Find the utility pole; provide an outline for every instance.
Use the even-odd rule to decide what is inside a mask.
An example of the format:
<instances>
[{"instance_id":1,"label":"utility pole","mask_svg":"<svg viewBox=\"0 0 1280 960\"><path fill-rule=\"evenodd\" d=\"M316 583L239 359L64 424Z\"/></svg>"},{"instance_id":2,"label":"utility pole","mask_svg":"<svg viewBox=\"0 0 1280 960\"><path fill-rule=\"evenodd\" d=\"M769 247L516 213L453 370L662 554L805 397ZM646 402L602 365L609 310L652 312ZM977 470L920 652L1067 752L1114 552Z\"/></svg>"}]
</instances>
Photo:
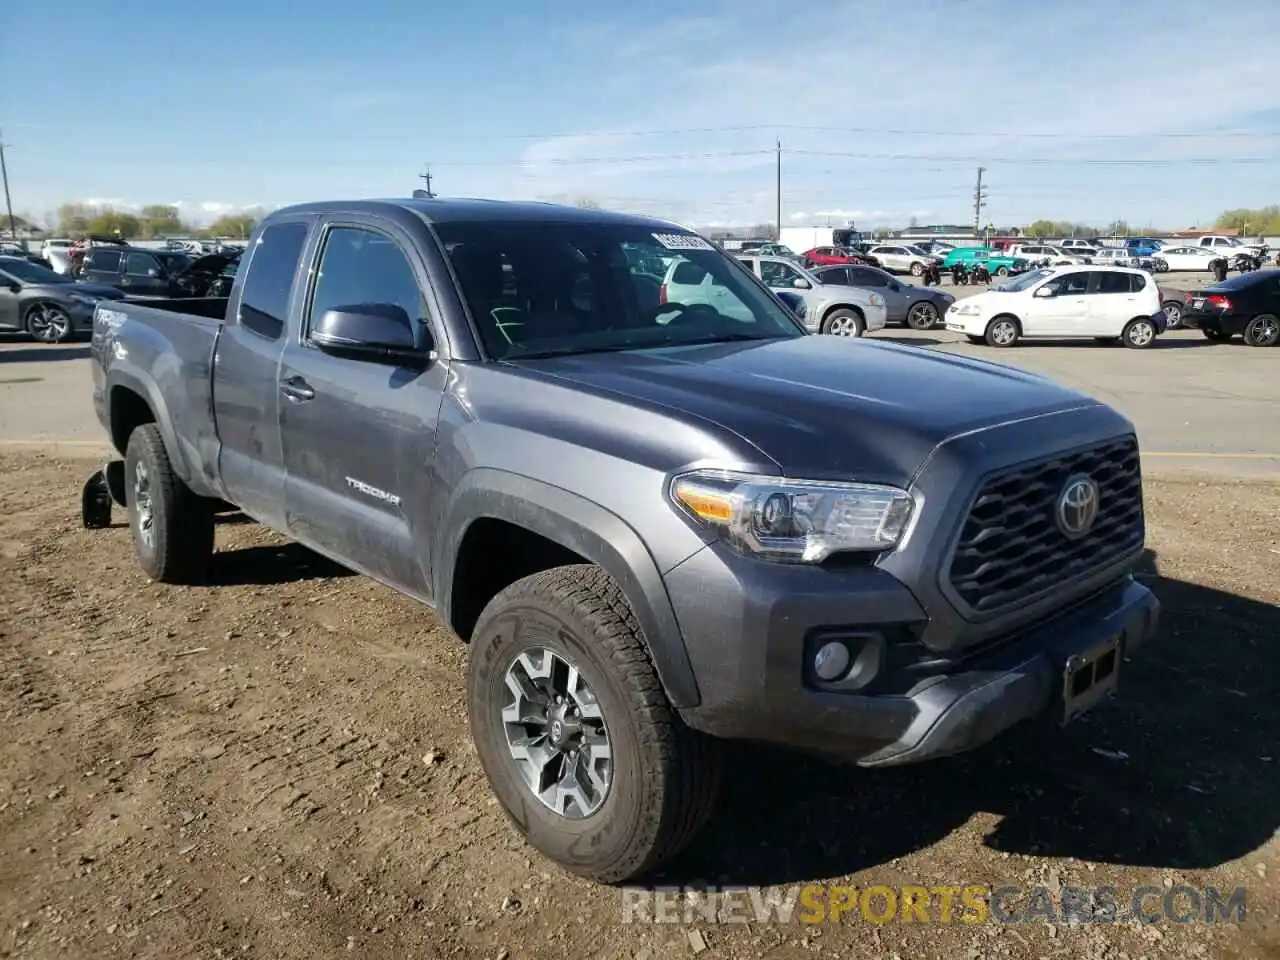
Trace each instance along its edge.
<instances>
[{"instance_id":1,"label":"utility pole","mask_svg":"<svg viewBox=\"0 0 1280 960\"><path fill-rule=\"evenodd\" d=\"M432 172L428 163L424 173L418 175L418 178L424 180L425 184L425 193L427 198L433 198L437 196L432 190Z\"/></svg>"},{"instance_id":2,"label":"utility pole","mask_svg":"<svg viewBox=\"0 0 1280 960\"><path fill-rule=\"evenodd\" d=\"M776 142L776 231L775 242L781 242L782 217L782 150L780 138Z\"/></svg>"},{"instance_id":3,"label":"utility pole","mask_svg":"<svg viewBox=\"0 0 1280 960\"><path fill-rule=\"evenodd\" d=\"M14 218L7 175L7 167L4 152L5 144L0 139L0 176L3 180L3 185L7 212L9 219L9 226L11 238L17 241L16 225Z\"/></svg>"},{"instance_id":4,"label":"utility pole","mask_svg":"<svg viewBox=\"0 0 1280 960\"><path fill-rule=\"evenodd\" d=\"M975 239L979 232L982 210L986 204L986 194L983 185L983 175L985 171L985 167L979 167L977 171L977 179L974 194L974 207L973 228Z\"/></svg>"}]
</instances>

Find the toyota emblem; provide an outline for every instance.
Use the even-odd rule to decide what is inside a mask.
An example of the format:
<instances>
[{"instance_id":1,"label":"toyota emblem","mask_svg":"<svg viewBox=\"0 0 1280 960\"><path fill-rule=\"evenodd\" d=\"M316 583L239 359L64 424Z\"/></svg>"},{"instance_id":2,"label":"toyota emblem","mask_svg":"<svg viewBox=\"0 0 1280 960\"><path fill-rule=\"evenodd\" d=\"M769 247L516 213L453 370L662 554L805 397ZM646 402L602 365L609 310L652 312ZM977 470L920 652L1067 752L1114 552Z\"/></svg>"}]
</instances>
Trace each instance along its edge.
<instances>
[{"instance_id":1,"label":"toyota emblem","mask_svg":"<svg viewBox=\"0 0 1280 960\"><path fill-rule=\"evenodd\" d=\"M1061 532L1070 539L1078 539L1088 534L1096 521L1100 504L1100 493L1097 483L1085 475L1077 475L1068 479L1057 499L1056 506L1056 521Z\"/></svg>"}]
</instances>

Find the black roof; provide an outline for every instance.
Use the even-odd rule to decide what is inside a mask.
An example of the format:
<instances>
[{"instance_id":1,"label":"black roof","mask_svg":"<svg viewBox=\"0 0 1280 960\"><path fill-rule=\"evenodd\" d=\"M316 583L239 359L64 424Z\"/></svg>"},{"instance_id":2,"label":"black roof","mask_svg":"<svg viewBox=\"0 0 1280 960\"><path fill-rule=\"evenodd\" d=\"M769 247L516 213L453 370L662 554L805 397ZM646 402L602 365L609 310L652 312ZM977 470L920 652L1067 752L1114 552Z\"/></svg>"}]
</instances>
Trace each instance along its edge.
<instances>
[{"instance_id":1,"label":"black roof","mask_svg":"<svg viewBox=\"0 0 1280 960\"><path fill-rule=\"evenodd\" d=\"M271 217L296 213L328 213L336 210L376 213L395 208L411 212L431 223L502 221L507 222L535 222L626 224L663 230L686 229L670 221L638 215L535 201L514 201L462 198L387 198L374 199L310 202L276 210Z\"/></svg>"}]
</instances>

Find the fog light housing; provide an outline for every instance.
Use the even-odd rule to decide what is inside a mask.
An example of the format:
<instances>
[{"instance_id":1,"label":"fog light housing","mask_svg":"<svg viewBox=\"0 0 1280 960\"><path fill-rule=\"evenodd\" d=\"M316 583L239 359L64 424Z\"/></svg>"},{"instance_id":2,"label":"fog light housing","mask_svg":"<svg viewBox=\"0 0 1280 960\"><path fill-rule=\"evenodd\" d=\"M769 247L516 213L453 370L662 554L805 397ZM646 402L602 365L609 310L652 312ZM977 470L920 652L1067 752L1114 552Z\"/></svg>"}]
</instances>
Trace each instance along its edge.
<instances>
[{"instance_id":1,"label":"fog light housing","mask_svg":"<svg viewBox=\"0 0 1280 960\"><path fill-rule=\"evenodd\" d=\"M830 641L822 645L815 653L813 663L814 672L819 679L829 682L837 680L847 672L851 661L850 653L846 645L839 641Z\"/></svg>"}]
</instances>

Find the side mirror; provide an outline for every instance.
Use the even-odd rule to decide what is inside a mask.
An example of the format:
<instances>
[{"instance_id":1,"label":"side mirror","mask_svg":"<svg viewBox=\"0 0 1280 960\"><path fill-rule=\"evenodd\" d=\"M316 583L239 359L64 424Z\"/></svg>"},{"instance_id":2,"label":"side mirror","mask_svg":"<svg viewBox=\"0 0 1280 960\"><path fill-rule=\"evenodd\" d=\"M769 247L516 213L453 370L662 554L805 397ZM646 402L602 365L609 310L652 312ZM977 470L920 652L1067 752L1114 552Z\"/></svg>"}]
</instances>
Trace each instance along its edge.
<instances>
[{"instance_id":1,"label":"side mirror","mask_svg":"<svg viewBox=\"0 0 1280 960\"><path fill-rule=\"evenodd\" d=\"M1034 296L1036 298L1049 298L1055 296L1057 292L1056 287L1050 284L1047 284L1040 287L1035 291Z\"/></svg>"},{"instance_id":2,"label":"side mirror","mask_svg":"<svg viewBox=\"0 0 1280 960\"><path fill-rule=\"evenodd\" d=\"M161 276L159 269L152 267L147 270L147 275L152 278L157 278Z\"/></svg>"},{"instance_id":3,"label":"side mirror","mask_svg":"<svg viewBox=\"0 0 1280 960\"><path fill-rule=\"evenodd\" d=\"M811 285L808 280L798 277L793 281L792 286L797 289L810 289Z\"/></svg>"},{"instance_id":4,"label":"side mirror","mask_svg":"<svg viewBox=\"0 0 1280 960\"><path fill-rule=\"evenodd\" d=\"M379 362L401 365L423 365L436 357L429 343L424 350L415 341L413 322L402 307L387 303L362 303L340 306L327 310L311 328L310 339L315 345L326 352Z\"/></svg>"}]
</instances>

